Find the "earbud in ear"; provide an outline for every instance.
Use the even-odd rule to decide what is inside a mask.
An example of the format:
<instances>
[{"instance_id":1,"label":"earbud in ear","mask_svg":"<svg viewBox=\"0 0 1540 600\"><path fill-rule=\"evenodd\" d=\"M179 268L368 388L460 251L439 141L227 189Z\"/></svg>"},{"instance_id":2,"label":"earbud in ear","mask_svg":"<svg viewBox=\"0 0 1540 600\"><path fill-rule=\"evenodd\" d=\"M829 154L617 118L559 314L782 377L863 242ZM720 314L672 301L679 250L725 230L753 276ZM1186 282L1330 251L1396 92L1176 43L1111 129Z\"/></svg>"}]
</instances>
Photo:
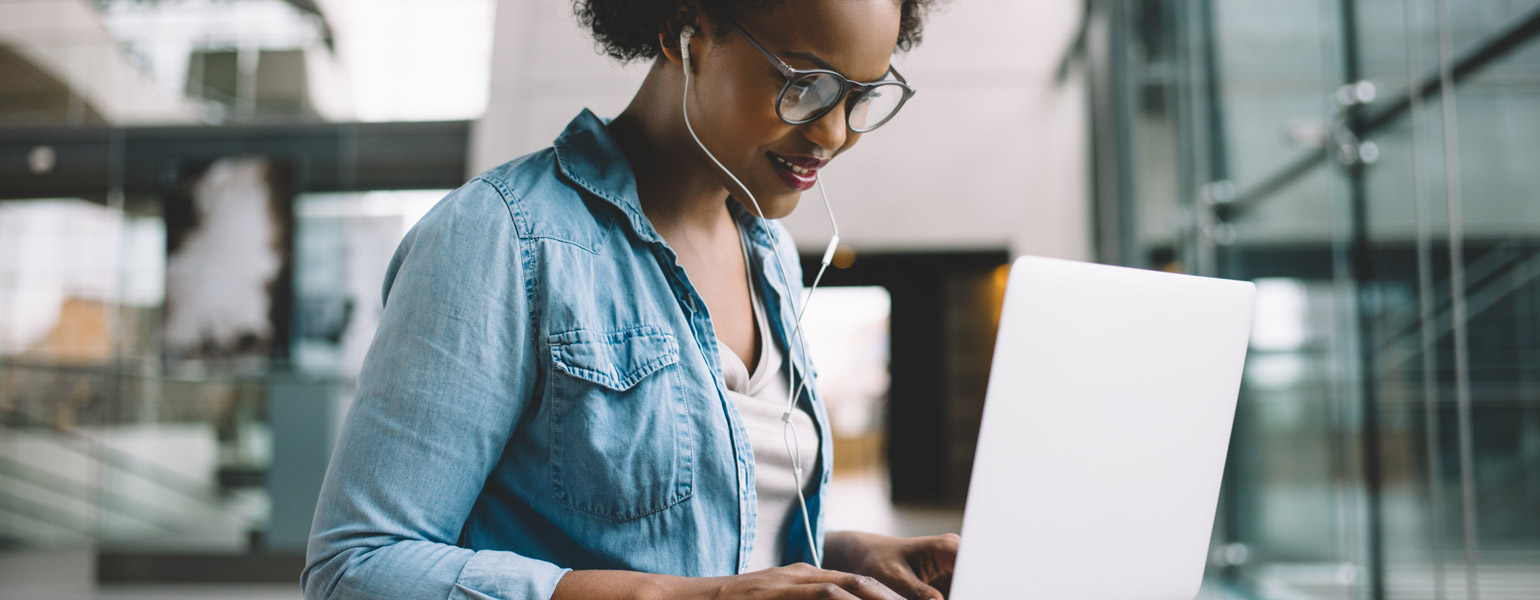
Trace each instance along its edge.
<instances>
[{"instance_id":1,"label":"earbud in ear","mask_svg":"<svg viewBox=\"0 0 1540 600\"><path fill-rule=\"evenodd\" d=\"M689 57L689 40L696 32L694 27L690 25L686 25L681 29L680 36L680 46L682 55L687 61Z\"/></svg>"}]
</instances>

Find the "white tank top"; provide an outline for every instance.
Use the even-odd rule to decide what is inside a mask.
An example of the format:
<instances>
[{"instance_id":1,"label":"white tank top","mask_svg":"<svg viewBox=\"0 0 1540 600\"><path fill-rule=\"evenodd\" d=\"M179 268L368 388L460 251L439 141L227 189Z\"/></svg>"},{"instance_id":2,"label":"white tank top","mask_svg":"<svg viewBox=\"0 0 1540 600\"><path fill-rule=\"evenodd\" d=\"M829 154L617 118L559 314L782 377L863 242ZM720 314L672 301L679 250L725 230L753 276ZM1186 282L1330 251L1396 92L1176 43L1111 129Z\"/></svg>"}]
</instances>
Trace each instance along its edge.
<instances>
[{"instance_id":1,"label":"white tank top","mask_svg":"<svg viewBox=\"0 0 1540 600\"><path fill-rule=\"evenodd\" d=\"M735 404L747 431L755 462L755 483L757 495L757 518L756 533L748 567L751 572L780 565L794 510L799 512L791 458L786 448L781 417L785 410L788 393L788 375L783 369L784 359L781 351L773 341L766 319L761 296L751 283L749 287L759 336L759 359L751 372L742 359L719 339L720 361L729 396ZM791 420L800 446L804 479L803 491L811 490L815 473L813 467L819 454L819 438L813 420L800 402Z\"/></svg>"}]
</instances>

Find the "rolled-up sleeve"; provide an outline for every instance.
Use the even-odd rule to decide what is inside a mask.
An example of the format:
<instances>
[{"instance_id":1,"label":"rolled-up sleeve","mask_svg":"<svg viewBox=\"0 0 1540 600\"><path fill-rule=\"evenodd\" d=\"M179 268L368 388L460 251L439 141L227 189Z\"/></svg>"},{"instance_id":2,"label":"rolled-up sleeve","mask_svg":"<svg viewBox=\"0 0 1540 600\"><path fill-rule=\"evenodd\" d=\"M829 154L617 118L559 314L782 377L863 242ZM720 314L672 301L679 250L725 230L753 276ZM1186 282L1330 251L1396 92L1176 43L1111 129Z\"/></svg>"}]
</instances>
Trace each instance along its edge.
<instances>
[{"instance_id":1,"label":"rolled-up sleeve","mask_svg":"<svg viewBox=\"0 0 1540 600\"><path fill-rule=\"evenodd\" d=\"M529 400L536 370L523 257L507 200L491 185L477 179L451 194L412 228L393 257L384 284L385 310L359 377L357 394L327 472L311 533L302 583L306 599L549 598L566 569L510 552L457 547L462 528Z\"/></svg>"}]
</instances>

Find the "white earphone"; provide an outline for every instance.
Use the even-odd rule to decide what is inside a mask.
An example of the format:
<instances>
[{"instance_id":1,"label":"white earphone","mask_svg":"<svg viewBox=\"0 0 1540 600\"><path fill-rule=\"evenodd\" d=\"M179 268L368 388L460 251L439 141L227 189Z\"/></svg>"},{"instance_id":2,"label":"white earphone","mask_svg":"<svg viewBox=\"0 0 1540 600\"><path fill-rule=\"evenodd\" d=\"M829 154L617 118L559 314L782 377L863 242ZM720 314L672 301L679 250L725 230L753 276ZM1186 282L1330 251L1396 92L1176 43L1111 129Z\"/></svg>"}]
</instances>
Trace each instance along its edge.
<instances>
[{"instance_id":1,"label":"white earphone","mask_svg":"<svg viewBox=\"0 0 1540 600\"><path fill-rule=\"evenodd\" d=\"M783 433L787 451L792 460L796 492L815 566L821 567L821 556L813 534L813 525L809 520L802 483L802 465L799 442L791 422L797 399L806 387L807 381L805 376L800 384L790 385L786 409L782 415ZM687 129L696 143L714 164L726 174L744 192L762 226L771 236L773 245L779 249L780 243L776 230L770 227L751 191L714 156L694 131L688 115L688 99L692 69L689 42L696 32L694 26L686 25L681 29L680 44L685 82L682 111ZM839 242L838 228L823 183L823 176L816 180L833 232L822 258L820 268L800 307L795 307L793 336L805 360L809 355L801 330L801 319L824 273L831 262ZM786 275L787 270L778 251L771 251L779 269L784 289L792 290ZM797 369L792 369L789 383L795 382Z\"/></svg>"}]
</instances>

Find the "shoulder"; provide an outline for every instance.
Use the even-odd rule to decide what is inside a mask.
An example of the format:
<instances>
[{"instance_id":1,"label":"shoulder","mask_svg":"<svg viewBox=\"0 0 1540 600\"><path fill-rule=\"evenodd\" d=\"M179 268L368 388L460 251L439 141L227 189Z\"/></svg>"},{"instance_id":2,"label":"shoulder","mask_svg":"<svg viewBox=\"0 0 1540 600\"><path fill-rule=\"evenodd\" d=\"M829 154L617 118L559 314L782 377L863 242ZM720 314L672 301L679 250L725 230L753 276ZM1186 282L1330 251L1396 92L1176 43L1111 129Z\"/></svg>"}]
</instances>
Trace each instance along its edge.
<instances>
[{"instance_id":1,"label":"shoulder","mask_svg":"<svg viewBox=\"0 0 1540 600\"><path fill-rule=\"evenodd\" d=\"M558 160L558 150L554 147L548 147L515 159L479 174L468 185L480 184L496 192L505 203L518 237L525 239L542 239L564 242L595 251L603 240L602 212L586 199L587 194L563 175Z\"/></svg>"},{"instance_id":2,"label":"shoulder","mask_svg":"<svg viewBox=\"0 0 1540 600\"><path fill-rule=\"evenodd\" d=\"M552 238L591 248L597 245L597 219L582 190L563 177L557 163L556 148L549 147L514 159L480 173L436 204L408 234L408 239L442 230L460 233L508 235L520 239Z\"/></svg>"},{"instance_id":3,"label":"shoulder","mask_svg":"<svg viewBox=\"0 0 1540 600\"><path fill-rule=\"evenodd\" d=\"M517 274L521 266L521 239L530 237L531 230L528 198L562 196L561 186L551 184L553 168L549 167L542 173L542 157L551 152L548 148L513 160L478 175L448 194L424 214L403 237L388 267L382 292L387 299L401 277L432 285L451 285L460 290L470 283L483 282L493 273Z\"/></svg>"}]
</instances>

